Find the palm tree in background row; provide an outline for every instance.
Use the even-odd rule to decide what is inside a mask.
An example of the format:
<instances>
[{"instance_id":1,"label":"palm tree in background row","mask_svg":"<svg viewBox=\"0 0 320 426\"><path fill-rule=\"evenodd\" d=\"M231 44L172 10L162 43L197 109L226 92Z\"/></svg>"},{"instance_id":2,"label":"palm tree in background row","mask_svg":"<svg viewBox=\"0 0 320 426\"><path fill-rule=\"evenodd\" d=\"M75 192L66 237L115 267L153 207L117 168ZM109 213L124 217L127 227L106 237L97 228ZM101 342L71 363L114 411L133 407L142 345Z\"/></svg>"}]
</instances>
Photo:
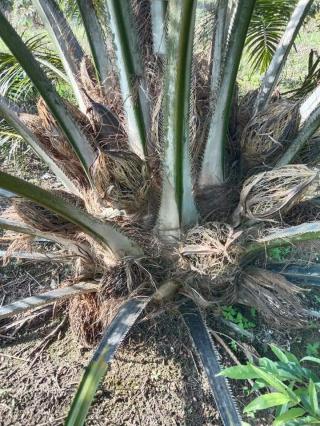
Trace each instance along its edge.
<instances>
[{"instance_id":1,"label":"palm tree in background row","mask_svg":"<svg viewBox=\"0 0 320 426\"><path fill-rule=\"evenodd\" d=\"M215 376L221 370L203 318L204 313L219 315L222 306L238 303L256 308L264 317L284 326L302 326L310 314L299 298L300 289L278 273L262 268L265 250L320 238L320 222L298 223L291 212L319 196L319 175L314 163L301 166L314 143L312 138L320 124L319 89L315 90L305 101L274 96L281 72L296 36L313 0L268 2L270 24L266 26L258 12L267 2L252 0L102 0L76 0L90 47L90 56L84 52L55 0L32 0L54 43L73 93L75 103L60 96L53 81L44 71L62 72L60 67L50 64L23 42L4 15L0 12L0 36L40 94L36 113L27 112L7 98L0 96L0 113L12 131L19 133L63 185L60 190L44 189L0 171L0 187L13 202L0 218L0 227L17 233L6 257L14 257L40 239L52 241L62 249L46 256L54 261L69 260L73 270L73 277L59 289L44 295L41 304L69 297L69 322L78 338L90 343L108 326L80 386L67 420L69 426L83 423L98 384L117 349L143 311L174 302L182 316L205 369L224 425L241 425L241 420L224 378ZM260 89L247 94L239 101L235 79L246 41L254 65L267 70ZM0 308L0 320L40 304L35 298ZM291 15L280 42L276 35L283 26L283 17L276 7L290 11ZM36 258L44 254L33 251L31 257ZM273 226L280 221L285 225L280 229ZM268 32L268 38L261 38L261 31Z\"/></svg>"}]
</instances>

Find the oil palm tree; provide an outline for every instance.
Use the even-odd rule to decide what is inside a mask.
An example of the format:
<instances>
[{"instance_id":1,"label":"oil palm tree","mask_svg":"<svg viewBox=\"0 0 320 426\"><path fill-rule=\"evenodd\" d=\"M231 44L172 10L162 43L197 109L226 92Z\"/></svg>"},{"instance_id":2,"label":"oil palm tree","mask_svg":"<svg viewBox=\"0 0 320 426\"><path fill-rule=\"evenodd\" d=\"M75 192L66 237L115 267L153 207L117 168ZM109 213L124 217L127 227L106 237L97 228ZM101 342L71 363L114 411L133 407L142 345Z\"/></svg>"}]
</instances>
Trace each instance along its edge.
<instances>
[{"instance_id":1,"label":"oil palm tree","mask_svg":"<svg viewBox=\"0 0 320 426\"><path fill-rule=\"evenodd\" d=\"M0 171L1 195L11 198L12 206L0 216L0 228L18 233L6 257L22 256L27 236L29 246L35 239L50 240L61 249L48 259L70 262L74 276L59 289L0 308L0 319L46 303L68 298L70 323L78 338L90 341L105 329L101 342L83 378L66 422L69 426L83 424L96 389L112 358L136 321L144 312L174 302L186 326L203 365L224 425L241 425L241 419L224 378L216 375L220 370L215 350L204 321L205 315L220 315L221 307L235 302L257 308L265 318L286 326L302 326L310 314L299 298L299 288L277 272L263 269L261 260L267 249L297 244L320 238L320 222L290 224L290 212L300 204L319 197L318 170L295 162L320 124L320 106L309 99L303 104L284 99L274 99L273 93L290 50L312 0L300 0L295 7L258 92L250 93L238 101L236 77L256 0L132 0L76 0L91 51L84 51L55 0L32 0L54 43L73 91L75 103L61 97L39 63L5 17L0 12L0 36L24 70L41 96L34 114L23 111L11 101L0 96L0 114L46 164L61 183L61 190L51 191ZM44 254L33 251L30 256L36 261ZM284 226L275 229L276 222Z\"/></svg>"}]
</instances>

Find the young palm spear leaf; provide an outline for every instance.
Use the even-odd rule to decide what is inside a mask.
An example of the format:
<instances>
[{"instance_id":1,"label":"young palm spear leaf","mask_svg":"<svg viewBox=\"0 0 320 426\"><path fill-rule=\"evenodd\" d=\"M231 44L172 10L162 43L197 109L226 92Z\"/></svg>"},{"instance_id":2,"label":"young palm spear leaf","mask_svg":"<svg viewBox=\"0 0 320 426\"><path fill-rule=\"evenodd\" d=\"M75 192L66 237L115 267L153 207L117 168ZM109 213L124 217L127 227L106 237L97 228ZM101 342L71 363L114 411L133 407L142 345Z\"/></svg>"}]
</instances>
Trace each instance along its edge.
<instances>
[{"instance_id":1,"label":"young palm spear leaf","mask_svg":"<svg viewBox=\"0 0 320 426\"><path fill-rule=\"evenodd\" d=\"M236 76L256 0L225 1L221 0L139 0L77 1L89 43L90 53L83 51L55 0L33 0L57 48L77 104L61 97L41 66L4 16L0 13L0 36L25 71L41 96L37 105L37 113L30 114L0 96L0 114L46 164L61 183L61 189L57 191L41 188L0 171L0 188L11 197L12 205L0 218L0 227L18 234L5 257L18 257L24 241L22 234L29 235L29 243L38 238L52 241L61 247L61 253L69 254L74 274L68 285L76 290L63 293L62 298L69 298L69 318L72 329L83 344L91 344L109 323L102 340L83 378L67 420L68 425L83 424L98 385L118 348L146 307L156 309L159 304L175 301L208 377L224 425L241 425L241 420L224 378L215 376L220 371L215 350L204 322L204 314L219 315L220 307L238 302L256 308L266 319L287 326L302 326L309 315L299 299L300 288L292 284L282 275L257 267L266 249L320 239L320 222L271 230L270 221L283 222L293 207L319 196L319 174L317 169L298 164L288 165L320 125L318 104L300 127L300 105L287 100L273 101L271 94L279 79L281 69L312 1L299 0L275 53L276 63L272 61L261 90L247 98L239 108L236 95ZM21 311L22 303L0 308L0 319ZM230 123L238 122L244 109L247 122L228 138ZM45 303L58 300L59 292L44 295Z\"/></svg>"}]
</instances>

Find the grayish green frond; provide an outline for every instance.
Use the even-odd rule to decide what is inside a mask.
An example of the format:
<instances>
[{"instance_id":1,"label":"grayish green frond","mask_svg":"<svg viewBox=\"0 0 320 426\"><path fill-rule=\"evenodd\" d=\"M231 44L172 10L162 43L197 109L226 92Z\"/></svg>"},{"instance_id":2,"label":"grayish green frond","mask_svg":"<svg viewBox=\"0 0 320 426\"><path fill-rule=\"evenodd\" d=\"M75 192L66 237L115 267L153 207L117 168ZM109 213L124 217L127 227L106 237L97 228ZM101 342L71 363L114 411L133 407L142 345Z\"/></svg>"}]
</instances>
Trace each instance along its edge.
<instances>
[{"instance_id":1,"label":"grayish green frond","mask_svg":"<svg viewBox=\"0 0 320 426\"><path fill-rule=\"evenodd\" d=\"M307 223L282 229L274 229L268 233L268 235L264 237L259 239L255 242L249 243L246 249L246 253L249 255L253 254L254 255L262 251L275 247L289 246L298 243L306 241L319 240L320 238L320 222L316 221L317 222Z\"/></svg>"},{"instance_id":2,"label":"grayish green frond","mask_svg":"<svg viewBox=\"0 0 320 426\"><path fill-rule=\"evenodd\" d=\"M320 103L320 86L318 86L304 101L301 105L300 108L301 124L303 124L310 116L312 112L316 110Z\"/></svg>"},{"instance_id":3,"label":"grayish green frond","mask_svg":"<svg viewBox=\"0 0 320 426\"><path fill-rule=\"evenodd\" d=\"M0 95L0 116L2 116L17 132L31 147L35 153L39 156L51 170L66 188L70 190L72 193L77 194L78 190L75 185L63 171L45 151L38 142L37 138L27 127L19 118L19 114L12 110L6 100Z\"/></svg>"},{"instance_id":4,"label":"grayish green frond","mask_svg":"<svg viewBox=\"0 0 320 426\"><path fill-rule=\"evenodd\" d=\"M255 3L255 0L238 0L237 7L229 37L228 48L220 88L216 101L215 109L214 109L209 127L208 139L205 148L200 174L199 183L201 187L210 186L220 184L224 181L224 146L229 123L229 119L236 78L241 57L249 24Z\"/></svg>"},{"instance_id":5,"label":"grayish green frond","mask_svg":"<svg viewBox=\"0 0 320 426\"><path fill-rule=\"evenodd\" d=\"M166 16L167 0L151 0L151 10L152 28L153 44L153 48L154 54L159 55L166 55Z\"/></svg>"},{"instance_id":6,"label":"grayish green frond","mask_svg":"<svg viewBox=\"0 0 320 426\"><path fill-rule=\"evenodd\" d=\"M13 192L26 198L52 211L78 226L102 246L115 256L120 258L129 255L141 255L142 251L138 245L114 228L112 224L105 222L101 222L68 202L46 190L40 188L32 184L0 171L0 188Z\"/></svg>"},{"instance_id":7,"label":"grayish green frond","mask_svg":"<svg viewBox=\"0 0 320 426\"><path fill-rule=\"evenodd\" d=\"M295 138L290 144L287 149L278 161L276 167L284 166L292 162L293 160L306 143L314 134L318 130L320 126L320 103L317 108L313 111L309 117L303 124L301 128Z\"/></svg>"},{"instance_id":8,"label":"grayish green frond","mask_svg":"<svg viewBox=\"0 0 320 426\"><path fill-rule=\"evenodd\" d=\"M212 51L212 67L210 89L211 87L211 96L210 96L212 100L217 97L217 94L223 74L223 66L225 58L225 35L227 30L226 28L227 22L228 2L224 0L218 0L216 7L215 17L216 21L214 35L214 41Z\"/></svg>"},{"instance_id":9,"label":"grayish green frond","mask_svg":"<svg viewBox=\"0 0 320 426\"><path fill-rule=\"evenodd\" d=\"M266 107L278 82L282 70L295 39L303 23L305 17L312 4L313 0L300 0L297 5L288 23L286 30L281 39L267 71L264 77L263 82L256 101L256 107L255 105L256 112L261 111Z\"/></svg>"},{"instance_id":10,"label":"grayish green frond","mask_svg":"<svg viewBox=\"0 0 320 426\"><path fill-rule=\"evenodd\" d=\"M60 126L73 148L90 180L90 175L89 170L95 159L96 155L89 141L84 134L81 129L67 109L64 103L32 54L25 45L19 36L4 16L0 10L0 36L24 69L35 86L45 101L54 117Z\"/></svg>"},{"instance_id":11,"label":"grayish green frond","mask_svg":"<svg viewBox=\"0 0 320 426\"><path fill-rule=\"evenodd\" d=\"M131 3L126 0L110 0L103 3L105 8L107 24L112 35L113 50L115 58L117 76L118 76L127 122L128 142L133 152L144 158L145 152L150 131L150 107L146 83L144 79L144 71L137 30L134 21Z\"/></svg>"},{"instance_id":12,"label":"grayish green frond","mask_svg":"<svg viewBox=\"0 0 320 426\"><path fill-rule=\"evenodd\" d=\"M217 376L221 371L221 368L218 361L219 357L218 353L209 334L206 326L197 306L192 301L188 301L181 306L180 311L183 315L183 319L187 327L193 342L195 348L208 379L210 387L215 399L222 421L225 426L241 426L242 422L236 405L225 377Z\"/></svg>"},{"instance_id":13,"label":"grayish green frond","mask_svg":"<svg viewBox=\"0 0 320 426\"><path fill-rule=\"evenodd\" d=\"M86 107L85 102L79 81L80 66L84 57L84 53L81 47L71 29L64 15L57 4L55 0L32 0L50 36L53 41L60 56L67 75L69 79L75 96L82 112L86 112Z\"/></svg>"},{"instance_id":14,"label":"grayish green frond","mask_svg":"<svg viewBox=\"0 0 320 426\"><path fill-rule=\"evenodd\" d=\"M28 311L32 309L37 309L43 306L49 305L58 301L63 301L75 296L87 293L97 292L99 289L99 285L96 283L77 283L72 286L68 287L60 288L37 295L26 298L0 307L0 319L7 318ZM47 260L51 262L51 258L49 255L43 254L44 261L47 255ZM32 259L32 253L31 256Z\"/></svg>"},{"instance_id":15,"label":"grayish green frond","mask_svg":"<svg viewBox=\"0 0 320 426\"><path fill-rule=\"evenodd\" d=\"M96 9L95 8L94 0L77 0L77 2L85 29L90 46L95 67L97 72L98 80L105 90L108 88L108 77L110 77L111 71L111 65L107 50L105 35L98 18Z\"/></svg>"},{"instance_id":16,"label":"grayish green frond","mask_svg":"<svg viewBox=\"0 0 320 426\"><path fill-rule=\"evenodd\" d=\"M136 322L150 299L132 299L123 304L115 317L107 329L84 374L73 402L64 426L80 426L84 425L86 417L99 385L106 373L110 363L117 352L121 344Z\"/></svg>"},{"instance_id":17,"label":"grayish green frond","mask_svg":"<svg viewBox=\"0 0 320 426\"><path fill-rule=\"evenodd\" d=\"M9 230L18 233L40 238L47 240L52 241L62 246L76 255L82 257L87 256L88 252L87 247L83 244L70 239L62 237L56 233L42 232L23 223L10 220L0 217L0 229Z\"/></svg>"},{"instance_id":18,"label":"grayish green frond","mask_svg":"<svg viewBox=\"0 0 320 426\"><path fill-rule=\"evenodd\" d=\"M197 1L189 0L173 0L168 5L167 63L165 73L165 82L163 104L164 123L163 138L164 149L162 166L163 170L162 196L158 220L159 229L161 233L176 237L179 233L180 225L190 225L195 223L197 219L197 212L193 196L190 157L190 140L189 119L191 91L191 76L194 32Z\"/></svg>"},{"instance_id":19,"label":"grayish green frond","mask_svg":"<svg viewBox=\"0 0 320 426\"><path fill-rule=\"evenodd\" d=\"M267 265L268 269L274 272L279 273L284 276L291 281L299 284L305 286L316 287L320 287L320 265L318 264L305 265L303 266L296 264L290 264L286 263L274 264Z\"/></svg>"}]
</instances>

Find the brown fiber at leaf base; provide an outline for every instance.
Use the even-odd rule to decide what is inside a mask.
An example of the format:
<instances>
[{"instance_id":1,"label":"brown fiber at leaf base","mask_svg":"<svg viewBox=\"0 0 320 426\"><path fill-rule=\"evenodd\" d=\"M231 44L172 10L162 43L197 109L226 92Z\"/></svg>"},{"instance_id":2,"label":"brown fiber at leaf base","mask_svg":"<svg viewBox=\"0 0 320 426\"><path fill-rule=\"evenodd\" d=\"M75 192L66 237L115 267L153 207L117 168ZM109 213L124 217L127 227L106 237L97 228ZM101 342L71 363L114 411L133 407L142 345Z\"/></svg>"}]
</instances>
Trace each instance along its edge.
<instances>
[{"instance_id":1,"label":"brown fiber at leaf base","mask_svg":"<svg viewBox=\"0 0 320 426\"><path fill-rule=\"evenodd\" d=\"M299 128L300 121L299 104L286 100L280 100L271 104L268 109L252 119L243 131L240 143L242 152L242 162L244 171L247 172L256 167L265 165L272 166L290 142L295 136Z\"/></svg>"},{"instance_id":2,"label":"brown fiber at leaf base","mask_svg":"<svg viewBox=\"0 0 320 426\"><path fill-rule=\"evenodd\" d=\"M27 200L15 200L13 203L16 212L21 220L26 224L40 231L44 232L59 233L64 235L69 234L74 234L79 231L79 228L75 225L45 208L31 201Z\"/></svg>"},{"instance_id":3,"label":"brown fiber at leaf base","mask_svg":"<svg viewBox=\"0 0 320 426\"><path fill-rule=\"evenodd\" d=\"M117 209L123 209L130 213L140 211L145 208L149 189L149 181L147 167L145 163L134 153L127 151L110 151L107 155L100 153L92 168L92 175L96 189L100 197L110 203L111 206Z\"/></svg>"},{"instance_id":4,"label":"brown fiber at leaf base","mask_svg":"<svg viewBox=\"0 0 320 426\"><path fill-rule=\"evenodd\" d=\"M298 204L304 199L312 193L314 197L318 194L314 191L309 191L313 185L314 181L317 180L318 172L303 165L288 165L273 170L260 173L249 178L244 182L240 197L240 202L234 216L234 223L238 225L242 217L254 220L260 220L281 219L283 215L290 211L291 208Z\"/></svg>"},{"instance_id":5,"label":"brown fiber at leaf base","mask_svg":"<svg viewBox=\"0 0 320 426\"><path fill-rule=\"evenodd\" d=\"M245 305L256 308L260 314L264 317L267 322L271 322L278 327L285 327L298 328L306 325L307 316L301 301L298 295L304 291L290 282L280 274L274 273L263 269L251 267L244 270L241 275L239 281L239 298L238 302Z\"/></svg>"},{"instance_id":6,"label":"brown fiber at leaf base","mask_svg":"<svg viewBox=\"0 0 320 426\"><path fill-rule=\"evenodd\" d=\"M180 259L178 264L181 270L181 280L183 284L183 293L194 299L201 307L208 307L212 305L227 304L233 303L236 299L237 289L237 280L240 270L239 263L242 251L241 242L241 232L236 231L229 225L217 222L210 222L205 225L191 229L185 236L183 245L179 248Z\"/></svg>"},{"instance_id":7,"label":"brown fiber at leaf base","mask_svg":"<svg viewBox=\"0 0 320 426\"><path fill-rule=\"evenodd\" d=\"M93 343L95 343L98 336L102 330L102 326L100 322L100 309L101 303L97 294L87 294L73 297L69 303L69 321L72 332L78 342L84 347L91 347Z\"/></svg>"},{"instance_id":8,"label":"brown fiber at leaf base","mask_svg":"<svg viewBox=\"0 0 320 426\"><path fill-rule=\"evenodd\" d=\"M196 272L202 275L208 275L212 279L216 278L222 274L225 267L233 266L238 268L239 258L242 252L240 243L241 231L235 231L231 226L224 223L214 222L209 222L204 225L193 228L186 233L183 243L179 248L180 260L180 265L182 269Z\"/></svg>"},{"instance_id":9,"label":"brown fiber at leaf base","mask_svg":"<svg viewBox=\"0 0 320 426\"><path fill-rule=\"evenodd\" d=\"M28 252L32 252L32 243L33 237L26 235L21 234L23 235L14 235L13 240L10 244L6 250L6 252L3 258L3 266L5 266L10 262L12 254L23 251Z\"/></svg>"}]
</instances>

